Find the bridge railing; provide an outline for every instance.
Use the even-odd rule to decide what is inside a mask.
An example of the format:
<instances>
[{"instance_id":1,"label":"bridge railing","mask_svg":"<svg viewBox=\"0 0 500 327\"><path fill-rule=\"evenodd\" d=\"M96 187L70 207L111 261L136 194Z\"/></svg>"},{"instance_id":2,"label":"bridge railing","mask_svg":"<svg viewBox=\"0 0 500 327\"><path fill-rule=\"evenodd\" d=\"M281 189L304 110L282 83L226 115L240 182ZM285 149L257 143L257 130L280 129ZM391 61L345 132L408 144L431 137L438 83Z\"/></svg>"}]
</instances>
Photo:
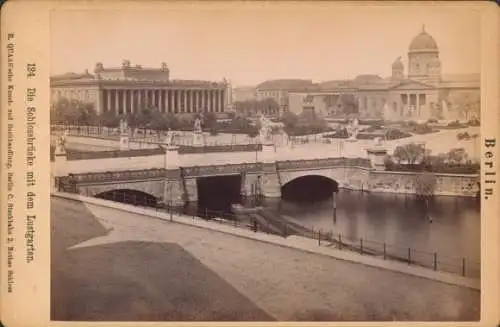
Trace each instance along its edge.
<instances>
[{"instance_id":1,"label":"bridge railing","mask_svg":"<svg viewBox=\"0 0 500 327\"><path fill-rule=\"evenodd\" d=\"M243 211L239 214L203 209L188 212L181 208L172 206L167 203L162 203L160 199L149 197L140 197L123 192L114 191L104 199L150 208L170 214L170 218L174 220L174 215L190 216L194 220L198 219L209 220L215 223L231 226L237 228L249 229L255 232L270 234L286 237L293 235L297 235L318 241L318 246L325 246L357 253L361 255L374 256L384 260L389 260L403 262L411 266L416 266L449 273L471 278L480 278L480 262L468 260L464 257L460 258L423 250L371 240L364 238L354 238L331 231L319 229L307 228L303 226L298 227L294 222L277 224L268 222L264 215L258 215Z\"/></svg>"},{"instance_id":2,"label":"bridge railing","mask_svg":"<svg viewBox=\"0 0 500 327\"><path fill-rule=\"evenodd\" d=\"M355 238L349 237L340 233L335 233L332 231L325 231L321 229L309 229L309 235L303 235L309 238L317 240L319 245L333 246L334 248L352 251L364 255L368 255L378 257L384 260L392 260L406 263L412 266L418 266L444 272L460 275L464 277L480 278L480 262L472 260L468 260L464 257L451 256L436 252L431 252L404 246L391 244L385 242L375 241L364 238Z\"/></svg>"}]
</instances>

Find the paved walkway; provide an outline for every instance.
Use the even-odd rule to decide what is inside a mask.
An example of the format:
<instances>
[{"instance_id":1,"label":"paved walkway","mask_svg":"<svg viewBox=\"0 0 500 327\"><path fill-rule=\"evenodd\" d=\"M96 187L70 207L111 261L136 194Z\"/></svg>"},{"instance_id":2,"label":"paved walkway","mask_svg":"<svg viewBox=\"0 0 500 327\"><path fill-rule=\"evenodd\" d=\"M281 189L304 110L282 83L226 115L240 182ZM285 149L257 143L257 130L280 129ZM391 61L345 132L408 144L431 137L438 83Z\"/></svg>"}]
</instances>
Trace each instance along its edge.
<instances>
[{"instance_id":1,"label":"paved walkway","mask_svg":"<svg viewBox=\"0 0 500 327\"><path fill-rule=\"evenodd\" d=\"M95 248L126 241L177 244L197 259L205 267L213 272L259 308L277 320L418 320L422 321L437 320L474 320L479 318L479 290L444 283L383 269L376 268L284 247L200 228L195 228L182 224L174 224L156 219L149 219L142 215L122 212L115 209L87 203L83 208L103 224L111 233L83 242L74 242L69 252ZM62 207L69 211L80 203L52 197L53 215ZM131 265L139 259L132 256L128 260ZM74 213L72 219L79 220L80 213ZM213 294L214 300L221 301L220 295ZM151 264L158 259L150 254ZM255 306L252 312L257 312Z\"/></svg>"}]
</instances>

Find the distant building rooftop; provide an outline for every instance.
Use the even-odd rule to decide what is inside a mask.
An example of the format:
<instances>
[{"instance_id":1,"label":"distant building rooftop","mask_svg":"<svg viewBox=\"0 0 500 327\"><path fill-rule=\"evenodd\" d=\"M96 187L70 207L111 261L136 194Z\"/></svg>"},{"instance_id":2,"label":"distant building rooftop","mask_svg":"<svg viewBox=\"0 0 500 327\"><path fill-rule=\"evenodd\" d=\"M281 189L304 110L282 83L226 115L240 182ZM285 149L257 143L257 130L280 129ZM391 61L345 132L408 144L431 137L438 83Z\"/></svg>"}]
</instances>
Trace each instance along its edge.
<instances>
[{"instance_id":1,"label":"distant building rooftop","mask_svg":"<svg viewBox=\"0 0 500 327\"><path fill-rule=\"evenodd\" d=\"M256 86L256 89L261 90L301 90L313 87L316 85L311 80L297 79L277 79L275 80L269 80L262 83Z\"/></svg>"}]
</instances>

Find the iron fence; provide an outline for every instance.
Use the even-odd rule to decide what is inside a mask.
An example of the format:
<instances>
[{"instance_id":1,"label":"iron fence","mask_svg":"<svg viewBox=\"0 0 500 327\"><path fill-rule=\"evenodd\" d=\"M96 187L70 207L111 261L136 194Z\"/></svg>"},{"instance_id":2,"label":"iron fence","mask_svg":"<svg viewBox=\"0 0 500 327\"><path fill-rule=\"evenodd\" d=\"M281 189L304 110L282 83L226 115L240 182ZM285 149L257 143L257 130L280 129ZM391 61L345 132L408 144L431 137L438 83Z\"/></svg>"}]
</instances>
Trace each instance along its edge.
<instances>
[{"instance_id":1,"label":"iron fence","mask_svg":"<svg viewBox=\"0 0 500 327\"><path fill-rule=\"evenodd\" d=\"M153 197L142 197L124 192L114 191L101 198L156 210L168 213L171 220L177 215L189 216L194 220L199 219L233 227L240 228L262 233L278 235L285 238L292 235L296 235L316 240L319 246L325 246L355 252L361 255L373 256L385 260L404 262L411 266L416 266L472 278L480 278L480 261L468 260L464 257L460 258L412 248L361 238L353 238L339 233L300 226L293 222L276 220L272 219L273 214L262 210L251 213L230 213L226 211L217 211L207 209L188 211L181 207L177 207Z\"/></svg>"}]
</instances>

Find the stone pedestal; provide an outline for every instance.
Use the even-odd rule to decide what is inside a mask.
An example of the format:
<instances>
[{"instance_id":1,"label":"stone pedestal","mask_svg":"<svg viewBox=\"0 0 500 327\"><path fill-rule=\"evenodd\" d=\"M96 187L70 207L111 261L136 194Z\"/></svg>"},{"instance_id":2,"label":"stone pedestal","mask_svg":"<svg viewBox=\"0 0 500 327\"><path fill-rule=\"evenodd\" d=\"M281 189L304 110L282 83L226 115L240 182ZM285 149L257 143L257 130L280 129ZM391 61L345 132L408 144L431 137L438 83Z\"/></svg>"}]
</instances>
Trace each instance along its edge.
<instances>
[{"instance_id":1,"label":"stone pedestal","mask_svg":"<svg viewBox=\"0 0 500 327\"><path fill-rule=\"evenodd\" d=\"M262 151L258 152L257 155L257 161L264 163L275 163L275 157L276 151L274 144L270 143L263 143L262 146Z\"/></svg>"},{"instance_id":2,"label":"stone pedestal","mask_svg":"<svg viewBox=\"0 0 500 327\"><path fill-rule=\"evenodd\" d=\"M169 145L171 146L166 146L165 153L165 166L164 168L168 170L175 170L179 169L180 165L180 156L178 151L179 147Z\"/></svg>"},{"instance_id":3,"label":"stone pedestal","mask_svg":"<svg viewBox=\"0 0 500 327\"><path fill-rule=\"evenodd\" d=\"M386 149L381 146L375 146L366 150L371 163L372 168L376 169L377 170L385 170L385 162L384 162L387 155L387 149Z\"/></svg>"},{"instance_id":4,"label":"stone pedestal","mask_svg":"<svg viewBox=\"0 0 500 327\"><path fill-rule=\"evenodd\" d=\"M268 144L262 144L262 151L258 153L258 161L263 164L263 173L259 180L260 191L262 196L272 198L281 197L281 187L278 176L278 173L276 169L275 148L273 144L266 143Z\"/></svg>"},{"instance_id":5,"label":"stone pedestal","mask_svg":"<svg viewBox=\"0 0 500 327\"><path fill-rule=\"evenodd\" d=\"M129 136L124 134L121 134L120 137L120 151L130 150L129 140Z\"/></svg>"},{"instance_id":6,"label":"stone pedestal","mask_svg":"<svg viewBox=\"0 0 500 327\"><path fill-rule=\"evenodd\" d=\"M66 167L67 159L67 154L64 148L60 146L56 146L54 156L54 160L53 164L51 168L51 185L52 189L57 191L56 178L56 177L60 177L67 176L69 172L68 172Z\"/></svg>"},{"instance_id":7,"label":"stone pedestal","mask_svg":"<svg viewBox=\"0 0 500 327\"><path fill-rule=\"evenodd\" d=\"M164 202L171 206L180 206L184 205L184 190L182 178L180 171L180 163L178 149L180 148L176 146L167 146L165 150L165 165L166 173L164 193Z\"/></svg>"},{"instance_id":8,"label":"stone pedestal","mask_svg":"<svg viewBox=\"0 0 500 327\"><path fill-rule=\"evenodd\" d=\"M193 135L193 146L204 146L203 133L201 132L194 132Z\"/></svg>"}]
</instances>

